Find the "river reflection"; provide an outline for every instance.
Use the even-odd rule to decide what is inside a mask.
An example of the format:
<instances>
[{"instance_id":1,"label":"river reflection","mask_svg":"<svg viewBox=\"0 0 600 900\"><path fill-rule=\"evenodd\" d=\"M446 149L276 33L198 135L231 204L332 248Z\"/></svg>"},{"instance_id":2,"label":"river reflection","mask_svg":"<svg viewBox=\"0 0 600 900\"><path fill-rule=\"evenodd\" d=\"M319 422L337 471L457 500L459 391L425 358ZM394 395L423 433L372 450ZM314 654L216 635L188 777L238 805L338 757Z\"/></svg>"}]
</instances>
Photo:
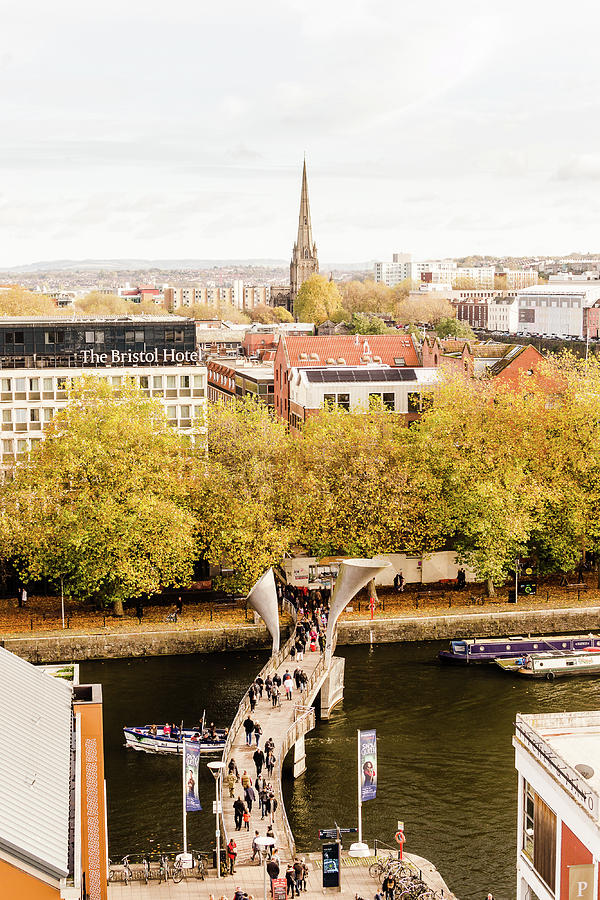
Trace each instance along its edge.
<instances>
[{"instance_id":1,"label":"river reflection","mask_svg":"<svg viewBox=\"0 0 600 900\"><path fill-rule=\"evenodd\" d=\"M286 777L285 792L289 819L300 848L318 850L318 827L356 825L356 729L376 728L378 733L379 790L377 799L363 805L364 837L392 842L398 819L405 822L408 850L432 859L461 900L493 893L498 900L515 896L516 777L511 741L516 713L599 708L598 679L568 679L550 684L511 677L492 666L462 668L437 664L438 643L338 647L335 653L346 657L346 685L344 702L306 738L308 771L295 783ZM198 719L204 707L216 724L228 724L248 683L267 657L266 653L227 653L219 654L104 661L82 664L81 679L103 683L110 856L115 857L152 848L177 849L181 841L181 770L176 760L124 750L121 729L126 724ZM213 779L204 766L199 789L205 812L187 816L190 846L206 849L214 842Z\"/></svg>"}]
</instances>

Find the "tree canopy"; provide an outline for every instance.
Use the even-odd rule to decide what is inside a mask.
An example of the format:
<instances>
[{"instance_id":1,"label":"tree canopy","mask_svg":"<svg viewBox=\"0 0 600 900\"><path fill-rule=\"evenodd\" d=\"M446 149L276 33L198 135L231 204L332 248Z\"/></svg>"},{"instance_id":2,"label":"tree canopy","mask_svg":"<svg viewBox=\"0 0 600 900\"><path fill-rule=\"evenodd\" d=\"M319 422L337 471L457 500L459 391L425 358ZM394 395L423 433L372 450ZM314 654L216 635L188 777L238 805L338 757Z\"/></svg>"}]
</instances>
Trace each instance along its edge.
<instances>
[{"instance_id":1,"label":"tree canopy","mask_svg":"<svg viewBox=\"0 0 600 900\"><path fill-rule=\"evenodd\" d=\"M321 275L313 275L302 284L295 299L294 310L296 320L304 322L313 322L318 325L327 320L332 318L342 305L342 297L336 284Z\"/></svg>"}]
</instances>

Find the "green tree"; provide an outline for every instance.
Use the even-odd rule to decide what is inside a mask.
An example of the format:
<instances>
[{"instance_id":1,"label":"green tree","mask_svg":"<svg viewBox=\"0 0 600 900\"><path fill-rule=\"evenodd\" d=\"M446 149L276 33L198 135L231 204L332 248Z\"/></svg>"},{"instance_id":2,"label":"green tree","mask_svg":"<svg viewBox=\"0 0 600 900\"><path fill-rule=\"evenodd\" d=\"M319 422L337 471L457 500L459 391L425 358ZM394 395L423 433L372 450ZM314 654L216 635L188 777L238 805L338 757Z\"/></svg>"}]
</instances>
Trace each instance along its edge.
<instances>
[{"instance_id":1,"label":"green tree","mask_svg":"<svg viewBox=\"0 0 600 900\"><path fill-rule=\"evenodd\" d=\"M396 333L397 329L388 327L382 319L373 315L365 315L354 312L349 327L352 333L361 334L387 334Z\"/></svg>"},{"instance_id":2,"label":"green tree","mask_svg":"<svg viewBox=\"0 0 600 900\"><path fill-rule=\"evenodd\" d=\"M5 552L15 559L20 574L26 581L44 577L57 585L62 581L66 595L79 601L89 600L103 606L113 605L116 614L121 615L123 600L157 592L164 585L184 585L191 580L195 549L195 518L187 505L187 488L184 477L188 455L183 439L169 427L159 402L147 398L132 384L126 384L116 391L102 379L87 377L71 386L69 405L56 415L44 438L26 463L16 467L13 479L5 484L2 494L1 534Z\"/></svg>"},{"instance_id":3,"label":"green tree","mask_svg":"<svg viewBox=\"0 0 600 900\"><path fill-rule=\"evenodd\" d=\"M303 283L295 299L294 312L296 319L303 322L313 322L318 325L331 318L342 305L342 299L337 286L334 282L321 275L313 275Z\"/></svg>"},{"instance_id":4,"label":"green tree","mask_svg":"<svg viewBox=\"0 0 600 900\"><path fill-rule=\"evenodd\" d=\"M448 317L440 320L435 327L435 332L439 338L453 337L468 340L475 338L475 334L468 324L453 317Z\"/></svg>"}]
</instances>

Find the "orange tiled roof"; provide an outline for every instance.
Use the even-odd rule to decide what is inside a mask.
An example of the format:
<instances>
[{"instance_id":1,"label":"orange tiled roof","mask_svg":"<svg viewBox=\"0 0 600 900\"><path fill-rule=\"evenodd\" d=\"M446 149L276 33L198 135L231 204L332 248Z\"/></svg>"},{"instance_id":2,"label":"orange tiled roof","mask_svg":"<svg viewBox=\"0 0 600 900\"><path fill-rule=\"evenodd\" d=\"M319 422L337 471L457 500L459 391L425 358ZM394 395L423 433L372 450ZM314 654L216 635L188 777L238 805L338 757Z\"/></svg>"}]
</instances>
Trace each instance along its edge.
<instances>
[{"instance_id":1,"label":"orange tiled roof","mask_svg":"<svg viewBox=\"0 0 600 900\"><path fill-rule=\"evenodd\" d=\"M289 366L301 368L326 365L328 359L343 359L346 365L358 365L373 361L373 357L379 357L382 364L391 366L398 365L395 360L403 358L406 366L419 367L420 363L414 342L410 335L403 334L391 335L327 335L311 336L301 335L285 336L284 341Z\"/></svg>"}]
</instances>

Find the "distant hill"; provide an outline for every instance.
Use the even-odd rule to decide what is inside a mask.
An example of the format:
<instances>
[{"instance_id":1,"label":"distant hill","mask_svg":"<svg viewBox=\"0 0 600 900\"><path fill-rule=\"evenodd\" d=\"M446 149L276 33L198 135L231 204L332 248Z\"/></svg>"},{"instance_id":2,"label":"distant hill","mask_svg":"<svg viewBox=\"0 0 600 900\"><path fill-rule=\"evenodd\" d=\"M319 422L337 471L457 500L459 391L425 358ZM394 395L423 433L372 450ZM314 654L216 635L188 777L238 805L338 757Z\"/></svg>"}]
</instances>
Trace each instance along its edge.
<instances>
[{"instance_id":1,"label":"distant hill","mask_svg":"<svg viewBox=\"0 0 600 900\"><path fill-rule=\"evenodd\" d=\"M152 260L128 258L122 259L45 260L18 266L8 267L1 270L5 273L26 274L38 272L79 271L107 271L135 271L156 269L161 270L173 270L241 267L286 268L289 264L288 260L261 258L243 259L239 258L225 259L160 259ZM323 263L321 267L324 272L332 270L361 271L373 268L371 263Z\"/></svg>"}]
</instances>

